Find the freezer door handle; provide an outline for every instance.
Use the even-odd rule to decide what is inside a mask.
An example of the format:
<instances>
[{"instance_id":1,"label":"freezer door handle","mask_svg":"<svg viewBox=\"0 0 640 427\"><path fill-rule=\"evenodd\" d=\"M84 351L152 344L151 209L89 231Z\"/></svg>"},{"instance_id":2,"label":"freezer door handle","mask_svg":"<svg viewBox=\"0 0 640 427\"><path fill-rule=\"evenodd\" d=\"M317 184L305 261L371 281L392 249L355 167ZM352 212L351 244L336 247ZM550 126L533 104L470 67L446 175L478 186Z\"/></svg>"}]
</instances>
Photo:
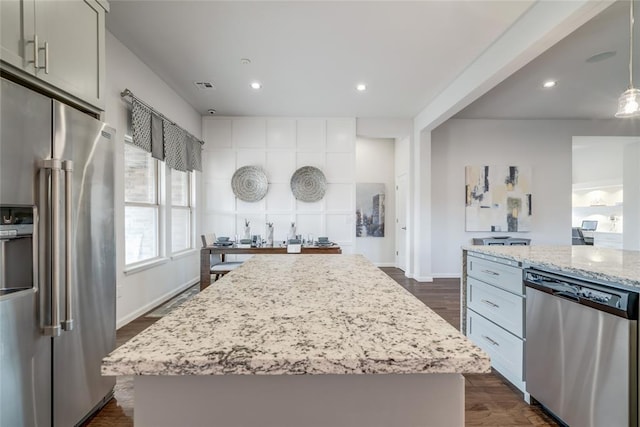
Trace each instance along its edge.
<instances>
[{"instance_id":1,"label":"freezer door handle","mask_svg":"<svg viewBox=\"0 0 640 427\"><path fill-rule=\"evenodd\" d=\"M72 189L73 161L66 160L62 162L62 166L65 176L65 228L66 232L65 239L65 319L62 323L62 328L66 331L71 331L73 328L73 299L72 290L73 268L72 239L72 235L71 231L72 227Z\"/></svg>"},{"instance_id":2,"label":"freezer door handle","mask_svg":"<svg viewBox=\"0 0 640 427\"><path fill-rule=\"evenodd\" d=\"M50 159L42 161L42 166L43 172L50 169L51 175L51 195L50 199L51 203L50 209L51 217L51 257L52 265L51 286L50 301L49 301L51 317L49 324L44 324L44 334L48 336L59 336L61 332L59 308L59 284L59 266L60 260L59 252L60 232L59 203L59 191L60 181L61 161L57 159Z\"/></svg>"}]
</instances>

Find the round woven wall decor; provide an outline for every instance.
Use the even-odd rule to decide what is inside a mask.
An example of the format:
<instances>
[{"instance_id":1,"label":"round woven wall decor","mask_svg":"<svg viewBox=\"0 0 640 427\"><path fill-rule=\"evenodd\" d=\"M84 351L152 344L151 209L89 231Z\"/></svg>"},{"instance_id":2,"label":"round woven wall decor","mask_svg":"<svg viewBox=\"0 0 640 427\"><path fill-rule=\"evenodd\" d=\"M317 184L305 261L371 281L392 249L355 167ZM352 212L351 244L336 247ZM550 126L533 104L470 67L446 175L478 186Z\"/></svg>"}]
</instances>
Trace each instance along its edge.
<instances>
[{"instance_id":1,"label":"round woven wall decor","mask_svg":"<svg viewBox=\"0 0 640 427\"><path fill-rule=\"evenodd\" d=\"M236 171L233 176L231 182L232 189L235 195L241 200L248 202L256 202L265 197L268 189L268 183L266 174L262 168L255 166L243 166Z\"/></svg>"},{"instance_id":2,"label":"round woven wall decor","mask_svg":"<svg viewBox=\"0 0 640 427\"><path fill-rule=\"evenodd\" d=\"M315 202L321 200L325 195L327 183L323 172L318 168L310 166L304 166L295 171L291 179L291 189L295 198L298 200L305 202Z\"/></svg>"}]
</instances>

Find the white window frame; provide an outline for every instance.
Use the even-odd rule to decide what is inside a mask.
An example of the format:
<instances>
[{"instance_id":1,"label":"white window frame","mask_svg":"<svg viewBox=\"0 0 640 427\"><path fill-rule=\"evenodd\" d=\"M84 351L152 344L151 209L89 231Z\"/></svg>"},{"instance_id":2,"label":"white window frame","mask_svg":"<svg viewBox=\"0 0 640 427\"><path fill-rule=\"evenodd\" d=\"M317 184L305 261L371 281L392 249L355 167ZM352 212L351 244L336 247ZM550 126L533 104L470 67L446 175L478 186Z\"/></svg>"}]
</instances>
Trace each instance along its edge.
<instances>
[{"instance_id":1,"label":"white window frame","mask_svg":"<svg viewBox=\"0 0 640 427\"><path fill-rule=\"evenodd\" d=\"M156 256L137 261L131 263L127 263L126 256L126 246L127 242L126 227L124 227L123 231L125 247L125 273L131 273L146 269L154 265L166 262L165 251L165 239L162 231L165 223L165 216L163 210L165 189L164 168L162 164L156 159L152 157L155 173L155 203L133 202L127 202L125 193L124 198L124 202L125 218L127 207L146 207L156 209L157 224L155 232L156 234ZM138 149L141 149L132 144L132 139L129 135L125 135L125 144L129 144ZM122 154L126 156L126 151Z\"/></svg>"},{"instance_id":2,"label":"white window frame","mask_svg":"<svg viewBox=\"0 0 640 427\"><path fill-rule=\"evenodd\" d=\"M168 216L170 217L171 225L173 225L173 209L176 209L188 211L189 224L189 242L188 247L181 249L177 251L173 251L173 241L170 242L169 250L173 257L182 254L190 252L194 250L195 234L195 193L194 189L195 185L195 176L194 172L186 171L188 188L187 189L187 205L174 205L172 198L170 204L168 204ZM172 180L175 171L171 170L170 175ZM172 233L171 227L169 230L170 236ZM170 184L168 187L172 189L173 188Z\"/></svg>"}]
</instances>

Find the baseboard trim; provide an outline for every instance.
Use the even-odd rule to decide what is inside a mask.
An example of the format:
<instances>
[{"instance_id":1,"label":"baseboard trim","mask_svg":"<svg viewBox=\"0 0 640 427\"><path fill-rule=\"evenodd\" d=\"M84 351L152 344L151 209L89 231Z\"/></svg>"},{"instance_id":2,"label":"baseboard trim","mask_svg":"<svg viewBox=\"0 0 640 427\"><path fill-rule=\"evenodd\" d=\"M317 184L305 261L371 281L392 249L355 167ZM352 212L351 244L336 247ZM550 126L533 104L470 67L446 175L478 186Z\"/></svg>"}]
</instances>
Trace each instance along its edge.
<instances>
[{"instance_id":1,"label":"baseboard trim","mask_svg":"<svg viewBox=\"0 0 640 427\"><path fill-rule=\"evenodd\" d=\"M395 263L391 262L378 262L373 264L377 267L391 267L395 268L396 267Z\"/></svg>"},{"instance_id":2,"label":"baseboard trim","mask_svg":"<svg viewBox=\"0 0 640 427\"><path fill-rule=\"evenodd\" d=\"M196 277L164 294L127 315L116 321L116 330L122 327L146 313L157 307L183 291L199 282L199 277Z\"/></svg>"},{"instance_id":3,"label":"baseboard trim","mask_svg":"<svg viewBox=\"0 0 640 427\"><path fill-rule=\"evenodd\" d=\"M434 273L433 276L435 278L461 278L461 274L459 273Z\"/></svg>"},{"instance_id":4,"label":"baseboard trim","mask_svg":"<svg viewBox=\"0 0 640 427\"><path fill-rule=\"evenodd\" d=\"M416 276L418 277L414 277L414 281L415 280L419 282L433 282L433 277L431 276Z\"/></svg>"}]
</instances>

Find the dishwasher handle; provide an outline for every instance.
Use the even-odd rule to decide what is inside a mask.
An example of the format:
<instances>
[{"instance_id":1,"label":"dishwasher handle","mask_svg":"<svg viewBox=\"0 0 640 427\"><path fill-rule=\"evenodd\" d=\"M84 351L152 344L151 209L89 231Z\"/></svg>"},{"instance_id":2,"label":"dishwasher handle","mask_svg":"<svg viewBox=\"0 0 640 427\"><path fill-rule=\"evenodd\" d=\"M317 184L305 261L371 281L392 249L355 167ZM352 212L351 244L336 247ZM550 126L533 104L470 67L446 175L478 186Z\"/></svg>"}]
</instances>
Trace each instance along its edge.
<instances>
[{"instance_id":1,"label":"dishwasher handle","mask_svg":"<svg viewBox=\"0 0 640 427\"><path fill-rule=\"evenodd\" d=\"M581 298L577 295L573 293L565 291L554 291L553 294L555 296L561 297L572 300L576 302L580 302Z\"/></svg>"}]
</instances>

